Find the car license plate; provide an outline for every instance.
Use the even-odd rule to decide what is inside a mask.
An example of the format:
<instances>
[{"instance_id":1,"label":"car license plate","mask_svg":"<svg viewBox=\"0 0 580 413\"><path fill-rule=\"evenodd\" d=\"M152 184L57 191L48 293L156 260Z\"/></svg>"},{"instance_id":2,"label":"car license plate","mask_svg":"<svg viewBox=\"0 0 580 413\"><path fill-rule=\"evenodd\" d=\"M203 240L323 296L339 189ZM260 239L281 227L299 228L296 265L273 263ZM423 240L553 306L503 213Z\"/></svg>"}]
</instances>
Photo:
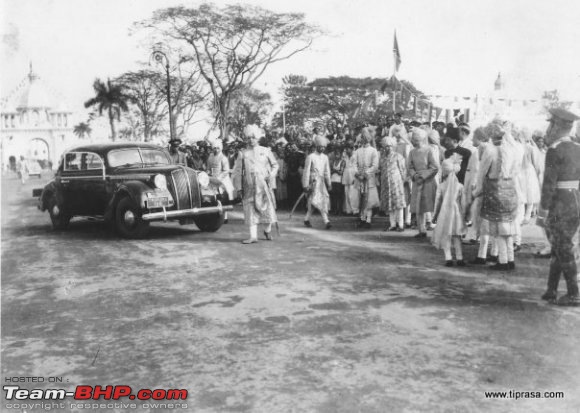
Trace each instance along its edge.
<instances>
[{"instance_id":1,"label":"car license plate","mask_svg":"<svg viewBox=\"0 0 580 413\"><path fill-rule=\"evenodd\" d=\"M169 204L168 197L162 197L158 198L151 198L147 199L147 206L149 209L156 208L166 207L170 205Z\"/></svg>"}]
</instances>

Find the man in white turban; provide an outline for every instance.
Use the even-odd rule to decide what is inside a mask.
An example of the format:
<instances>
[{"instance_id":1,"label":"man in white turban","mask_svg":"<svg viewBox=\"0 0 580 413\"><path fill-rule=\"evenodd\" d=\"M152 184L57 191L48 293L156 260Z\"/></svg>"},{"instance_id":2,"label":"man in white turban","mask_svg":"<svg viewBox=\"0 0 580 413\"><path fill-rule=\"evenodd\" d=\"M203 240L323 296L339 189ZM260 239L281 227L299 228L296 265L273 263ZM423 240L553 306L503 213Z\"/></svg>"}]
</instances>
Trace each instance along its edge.
<instances>
[{"instance_id":1,"label":"man in white turban","mask_svg":"<svg viewBox=\"0 0 580 413\"><path fill-rule=\"evenodd\" d=\"M234 190L230 175L229 159L223 154L223 142L219 138L211 143L212 152L209 156L206 163L206 170L208 171L209 175L217 178L221 181L227 193L230 200L234 199ZM225 218L224 223L228 222L227 212L224 212Z\"/></svg>"},{"instance_id":2,"label":"man in white turban","mask_svg":"<svg viewBox=\"0 0 580 413\"><path fill-rule=\"evenodd\" d=\"M241 242L245 244L258 243L257 232L257 224L266 224L264 232L266 240L272 240L271 233L272 224L277 222L275 199L273 191L278 170L278 164L270 149L258 145L259 139L263 136L261 130L255 125L247 125L243 132L247 143L247 148L237 158L233 172L233 180L234 188L242 198L245 222L250 228L250 238Z\"/></svg>"},{"instance_id":3,"label":"man in white turban","mask_svg":"<svg viewBox=\"0 0 580 413\"><path fill-rule=\"evenodd\" d=\"M310 219L315 208L319 210L325 225L326 229L330 229L331 225L328 218L328 213L330 201L328 191L331 186L330 167L328 158L324 151L329 141L325 137L318 135L314 140L316 148L315 152L310 154L306 159L305 164L302 181L303 188L307 195L307 213L304 222L304 226L311 227Z\"/></svg>"},{"instance_id":4,"label":"man in white turban","mask_svg":"<svg viewBox=\"0 0 580 413\"><path fill-rule=\"evenodd\" d=\"M355 177L359 182L359 186L361 193L360 202L361 206L359 208L361 216L360 227L370 229L371 225L372 214L373 208L380 206L380 202L377 187L376 176L379 166L379 156L377 150L371 146L371 142L374 138L370 131L365 127L361 132L362 146L356 150L355 155L357 174L356 172Z\"/></svg>"}]
</instances>

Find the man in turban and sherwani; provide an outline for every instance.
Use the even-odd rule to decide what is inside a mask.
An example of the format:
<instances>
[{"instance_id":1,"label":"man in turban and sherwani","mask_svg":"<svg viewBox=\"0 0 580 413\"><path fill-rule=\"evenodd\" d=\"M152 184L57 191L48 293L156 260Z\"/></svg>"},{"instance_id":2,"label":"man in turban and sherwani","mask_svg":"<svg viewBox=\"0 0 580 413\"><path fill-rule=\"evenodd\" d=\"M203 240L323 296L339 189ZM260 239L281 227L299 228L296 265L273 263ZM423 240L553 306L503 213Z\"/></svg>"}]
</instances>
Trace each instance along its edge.
<instances>
[{"instance_id":1,"label":"man in turban and sherwani","mask_svg":"<svg viewBox=\"0 0 580 413\"><path fill-rule=\"evenodd\" d=\"M325 224L326 229L330 229L331 225L328 218L328 213L330 202L329 193L328 191L331 186L330 167L328 157L323 153L329 141L324 136L318 135L314 140L316 148L315 152L310 154L306 159L305 164L302 181L304 191L308 194L307 203L307 213L304 222L304 226L311 227L310 219L314 208L319 210Z\"/></svg>"},{"instance_id":2,"label":"man in turban and sherwani","mask_svg":"<svg viewBox=\"0 0 580 413\"><path fill-rule=\"evenodd\" d=\"M250 228L250 238L241 242L245 244L257 243L257 224L265 224L264 236L268 240L272 240L271 233L272 224L277 222L275 198L273 191L278 170L278 164L270 149L258 145L258 141L263 135L260 129L255 125L247 125L244 130L244 136L247 142L247 149L242 152L236 161L233 172L233 180L234 188L242 198L245 222Z\"/></svg>"},{"instance_id":3,"label":"man in turban and sherwani","mask_svg":"<svg viewBox=\"0 0 580 413\"><path fill-rule=\"evenodd\" d=\"M209 175L217 178L221 181L225 189L230 200L234 199L233 186L230 176L229 160L223 153L223 144L221 139L217 139L211 143L212 152L207 159L206 169L209 173ZM227 212L225 212L225 223L228 222Z\"/></svg>"},{"instance_id":4,"label":"man in turban and sherwani","mask_svg":"<svg viewBox=\"0 0 580 413\"><path fill-rule=\"evenodd\" d=\"M373 208L380 206L380 202L377 189L376 176L379 166L379 156L377 150L370 145L374 138L369 129L364 128L361 132L362 147L356 150L355 155L357 173L354 175L359 182L361 194L360 201L360 209L361 218L360 227L365 228L370 228L372 216Z\"/></svg>"}]
</instances>

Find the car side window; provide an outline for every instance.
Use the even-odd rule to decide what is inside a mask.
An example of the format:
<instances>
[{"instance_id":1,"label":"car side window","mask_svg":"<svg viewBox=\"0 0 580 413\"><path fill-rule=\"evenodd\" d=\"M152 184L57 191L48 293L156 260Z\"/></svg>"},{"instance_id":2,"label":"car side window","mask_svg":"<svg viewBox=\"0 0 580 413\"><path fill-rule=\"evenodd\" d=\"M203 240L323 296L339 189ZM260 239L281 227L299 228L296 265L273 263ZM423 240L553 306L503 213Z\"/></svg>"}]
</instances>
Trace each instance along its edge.
<instances>
[{"instance_id":1,"label":"car side window","mask_svg":"<svg viewBox=\"0 0 580 413\"><path fill-rule=\"evenodd\" d=\"M81 170L101 170L103 167L103 163L100 157L93 153L83 153L81 159Z\"/></svg>"},{"instance_id":2,"label":"car side window","mask_svg":"<svg viewBox=\"0 0 580 413\"><path fill-rule=\"evenodd\" d=\"M64 159L64 171L78 171L103 170L103 162L101 158L97 154L88 152L71 152L65 154Z\"/></svg>"},{"instance_id":3,"label":"car side window","mask_svg":"<svg viewBox=\"0 0 580 413\"><path fill-rule=\"evenodd\" d=\"M81 162L80 155L82 154L78 153L68 153L65 155L64 164L64 170L67 171L76 171L80 170Z\"/></svg>"}]
</instances>

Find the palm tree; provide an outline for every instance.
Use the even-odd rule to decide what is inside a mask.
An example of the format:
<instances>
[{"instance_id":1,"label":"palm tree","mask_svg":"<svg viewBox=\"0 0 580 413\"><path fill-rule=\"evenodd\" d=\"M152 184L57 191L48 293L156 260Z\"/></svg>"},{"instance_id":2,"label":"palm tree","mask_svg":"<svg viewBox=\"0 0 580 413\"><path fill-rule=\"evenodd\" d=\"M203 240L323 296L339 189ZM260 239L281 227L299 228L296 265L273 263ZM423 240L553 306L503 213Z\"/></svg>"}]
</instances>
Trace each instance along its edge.
<instances>
[{"instance_id":1,"label":"palm tree","mask_svg":"<svg viewBox=\"0 0 580 413\"><path fill-rule=\"evenodd\" d=\"M122 86L113 84L109 78L106 84L97 78L93 83L93 87L95 92L95 96L84 103L85 109L96 105L100 116L106 110L108 114L112 137L112 140L115 141L116 137L115 125L114 124L115 116L120 122L120 117L121 111L127 111L128 109L127 102L128 98L123 92Z\"/></svg>"},{"instance_id":2,"label":"palm tree","mask_svg":"<svg viewBox=\"0 0 580 413\"><path fill-rule=\"evenodd\" d=\"M85 135L89 138L92 131L92 129L88 123L82 122L74 126L73 133L79 137L80 139L84 139Z\"/></svg>"}]
</instances>

